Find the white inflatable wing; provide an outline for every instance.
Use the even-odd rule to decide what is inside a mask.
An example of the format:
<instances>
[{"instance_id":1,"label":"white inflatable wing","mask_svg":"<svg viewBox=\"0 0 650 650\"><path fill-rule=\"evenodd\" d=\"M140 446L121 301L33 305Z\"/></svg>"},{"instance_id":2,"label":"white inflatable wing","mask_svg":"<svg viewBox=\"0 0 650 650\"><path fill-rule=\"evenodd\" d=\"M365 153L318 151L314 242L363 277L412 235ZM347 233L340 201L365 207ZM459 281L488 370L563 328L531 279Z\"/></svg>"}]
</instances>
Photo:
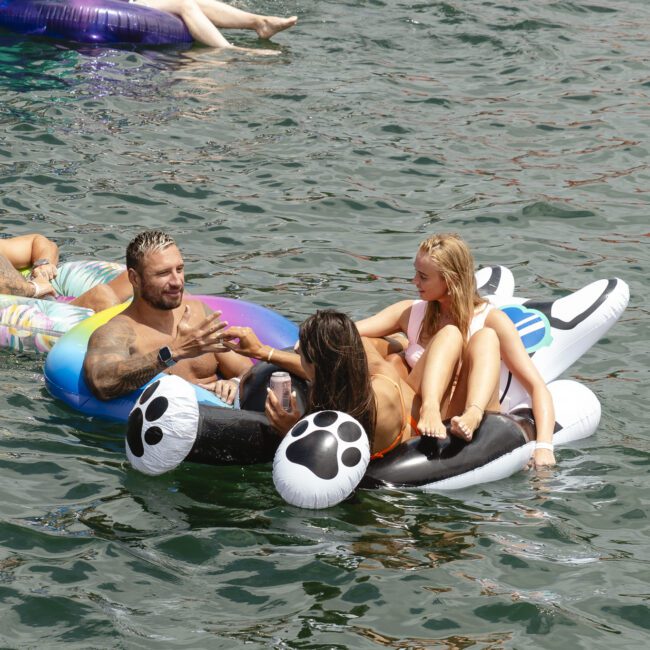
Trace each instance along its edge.
<instances>
[{"instance_id":1,"label":"white inflatable wing","mask_svg":"<svg viewBox=\"0 0 650 650\"><path fill-rule=\"evenodd\" d=\"M477 289L480 295L485 296L490 295L508 297L514 295L514 277L511 271L507 267L501 266L491 266L479 269L475 274L477 285Z\"/></svg>"},{"instance_id":2,"label":"white inflatable wing","mask_svg":"<svg viewBox=\"0 0 650 650\"><path fill-rule=\"evenodd\" d=\"M624 281L616 278L596 281L573 293L553 301L545 302L499 296L489 296L490 302L504 311L514 323L533 362L547 383L556 378L569 367L608 331L625 310L629 300L629 287ZM526 400L526 392L502 364L500 390L503 410L508 411L516 405Z\"/></svg>"}]
</instances>

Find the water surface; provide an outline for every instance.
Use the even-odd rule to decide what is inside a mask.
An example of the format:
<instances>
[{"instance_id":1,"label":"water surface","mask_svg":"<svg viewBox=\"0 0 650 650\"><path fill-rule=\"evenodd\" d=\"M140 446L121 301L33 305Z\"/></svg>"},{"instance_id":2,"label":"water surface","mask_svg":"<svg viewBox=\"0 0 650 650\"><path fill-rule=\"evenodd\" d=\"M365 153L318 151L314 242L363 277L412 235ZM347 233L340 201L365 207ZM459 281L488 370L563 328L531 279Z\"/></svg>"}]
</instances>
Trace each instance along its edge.
<instances>
[{"instance_id":1,"label":"water surface","mask_svg":"<svg viewBox=\"0 0 650 650\"><path fill-rule=\"evenodd\" d=\"M620 323L564 375L586 383L600 398L604 414L595 437L559 450L557 469L539 474L521 473L507 480L444 496L400 491L361 492L352 501L318 513L288 507L273 489L270 466L222 469L188 464L157 479L139 475L125 463L121 427L83 417L50 399L42 383L41 357L0 353L0 599L3 647L237 648L638 648L646 644L649 616L648 494L650 454L645 406L649 386L648 309L643 300L648 266L648 148L650 68L647 55L650 11L643 0L576 2L300 2L267 0L248 9L301 17L297 27L276 37L277 58L216 53L206 49L148 51L82 48L5 36L0 42L0 229L6 235L40 231L58 241L64 258L121 259L129 239L143 228L163 226L176 237L186 257L189 289L257 301L299 321L317 308L334 306L358 318L411 293L412 258L419 241L432 232L457 230L472 244L478 264L505 264L513 270L520 296L550 300L603 277L621 277L630 284L632 300ZM250 47L269 46L244 33L231 33L232 41Z\"/></svg>"}]
</instances>

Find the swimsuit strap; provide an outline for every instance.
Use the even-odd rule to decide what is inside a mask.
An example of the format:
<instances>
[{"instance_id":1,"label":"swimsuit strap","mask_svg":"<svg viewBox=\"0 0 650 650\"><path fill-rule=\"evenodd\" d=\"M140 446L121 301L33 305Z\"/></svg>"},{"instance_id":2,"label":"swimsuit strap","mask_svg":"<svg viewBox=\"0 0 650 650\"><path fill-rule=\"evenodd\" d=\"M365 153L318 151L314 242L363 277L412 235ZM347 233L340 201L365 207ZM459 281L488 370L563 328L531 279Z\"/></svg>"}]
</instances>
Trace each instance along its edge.
<instances>
[{"instance_id":1,"label":"swimsuit strap","mask_svg":"<svg viewBox=\"0 0 650 650\"><path fill-rule=\"evenodd\" d=\"M420 436L422 435L417 426L417 422L411 414L409 414L408 417L408 422L411 426L412 429L416 436Z\"/></svg>"},{"instance_id":2,"label":"swimsuit strap","mask_svg":"<svg viewBox=\"0 0 650 650\"><path fill-rule=\"evenodd\" d=\"M407 337L410 343L419 344L419 340L427 307L427 301L421 300L414 300L411 306L411 310L407 327Z\"/></svg>"},{"instance_id":3,"label":"swimsuit strap","mask_svg":"<svg viewBox=\"0 0 650 650\"><path fill-rule=\"evenodd\" d=\"M401 388L397 382L390 377L379 373L377 374L371 375L371 378L380 377L393 384L398 392L402 409L402 419L403 425L401 430L388 447L371 455L371 460L384 457L383 456L387 453L393 450L397 445L401 443L406 427L410 422L407 418L406 409Z\"/></svg>"}]
</instances>

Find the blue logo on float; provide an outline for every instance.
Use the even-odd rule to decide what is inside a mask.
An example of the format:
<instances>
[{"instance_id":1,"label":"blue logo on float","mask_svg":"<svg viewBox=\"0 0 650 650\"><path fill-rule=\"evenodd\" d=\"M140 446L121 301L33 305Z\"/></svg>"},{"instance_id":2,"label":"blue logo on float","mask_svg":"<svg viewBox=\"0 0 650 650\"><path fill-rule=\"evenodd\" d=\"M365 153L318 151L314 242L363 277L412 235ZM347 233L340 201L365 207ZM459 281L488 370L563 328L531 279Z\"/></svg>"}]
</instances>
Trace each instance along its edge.
<instances>
[{"instance_id":1,"label":"blue logo on float","mask_svg":"<svg viewBox=\"0 0 650 650\"><path fill-rule=\"evenodd\" d=\"M515 325L516 328L528 353L531 353L543 347L549 346L552 341L551 327L547 317L541 312L535 309L529 309L522 305L513 305L500 308L505 312Z\"/></svg>"}]
</instances>

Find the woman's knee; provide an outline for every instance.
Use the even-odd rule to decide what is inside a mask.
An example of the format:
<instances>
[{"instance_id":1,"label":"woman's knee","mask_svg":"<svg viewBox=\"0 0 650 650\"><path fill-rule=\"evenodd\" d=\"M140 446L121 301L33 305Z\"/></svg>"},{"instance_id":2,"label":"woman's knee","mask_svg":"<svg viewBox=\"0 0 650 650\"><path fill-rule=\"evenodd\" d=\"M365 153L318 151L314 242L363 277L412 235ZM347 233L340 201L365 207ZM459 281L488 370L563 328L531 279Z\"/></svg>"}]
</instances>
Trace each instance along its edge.
<instances>
[{"instance_id":1,"label":"woman's knee","mask_svg":"<svg viewBox=\"0 0 650 650\"><path fill-rule=\"evenodd\" d=\"M489 327L485 327L473 334L468 343L466 354L470 357L477 355L483 355L493 353L496 357L500 356L500 345L498 336L495 330Z\"/></svg>"},{"instance_id":2,"label":"woman's knee","mask_svg":"<svg viewBox=\"0 0 650 650\"><path fill-rule=\"evenodd\" d=\"M442 346L460 351L463 348L464 342L462 334L457 326L451 324L447 324L440 329L432 338L426 348L430 348L434 346Z\"/></svg>"},{"instance_id":3,"label":"woman's knee","mask_svg":"<svg viewBox=\"0 0 650 650\"><path fill-rule=\"evenodd\" d=\"M488 327L484 327L473 334L469 341L468 346L490 346L499 347L499 341L497 333L493 328Z\"/></svg>"},{"instance_id":4,"label":"woman's knee","mask_svg":"<svg viewBox=\"0 0 650 650\"><path fill-rule=\"evenodd\" d=\"M182 15L186 14L200 10L197 0L176 0L177 8L178 6L177 12Z\"/></svg>"}]
</instances>

